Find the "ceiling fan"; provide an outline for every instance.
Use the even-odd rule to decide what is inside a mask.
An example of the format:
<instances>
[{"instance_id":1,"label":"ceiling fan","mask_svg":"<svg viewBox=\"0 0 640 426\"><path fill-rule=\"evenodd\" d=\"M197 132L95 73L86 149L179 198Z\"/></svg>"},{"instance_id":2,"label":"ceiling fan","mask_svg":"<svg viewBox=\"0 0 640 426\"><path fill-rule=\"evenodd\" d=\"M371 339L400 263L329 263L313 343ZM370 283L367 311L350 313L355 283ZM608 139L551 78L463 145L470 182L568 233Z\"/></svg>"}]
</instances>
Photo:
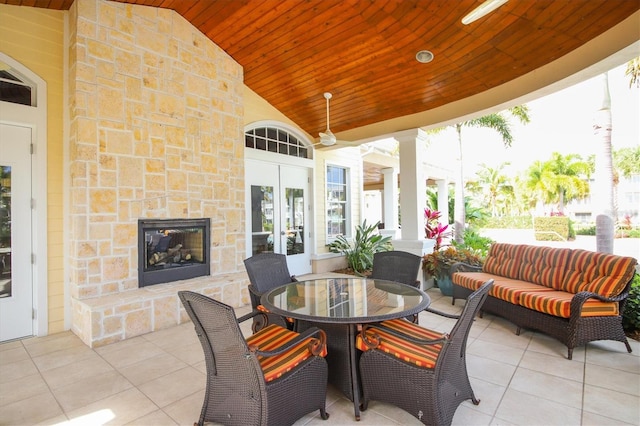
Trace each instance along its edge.
<instances>
[{"instance_id":1,"label":"ceiling fan","mask_svg":"<svg viewBox=\"0 0 640 426\"><path fill-rule=\"evenodd\" d=\"M329 102L332 97L332 94L326 91L323 95L326 100L326 115L327 117L326 122L327 126L325 132L319 132L319 141L311 146L315 148L318 146L326 147L330 147L335 146L340 147L359 146L351 142L342 140L338 140L330 129L330 123Z\"/></svg>"},{"instance_id":2,"label":"ceiling fan","mask_svg":"<svg viewBox=\"0 0 640 426\"><path fill-rule=\"evenodd\" d=\"M326 121L327 127L325 132L319 132L320 140L319 144L326 146L332 146L336 144L337 140L334 134L331 132L329 124L329 101L332 97L332 93L326 92L325 91L324 96L326 100L326 114L327 118Z\"/></svg>"}]
</instances>

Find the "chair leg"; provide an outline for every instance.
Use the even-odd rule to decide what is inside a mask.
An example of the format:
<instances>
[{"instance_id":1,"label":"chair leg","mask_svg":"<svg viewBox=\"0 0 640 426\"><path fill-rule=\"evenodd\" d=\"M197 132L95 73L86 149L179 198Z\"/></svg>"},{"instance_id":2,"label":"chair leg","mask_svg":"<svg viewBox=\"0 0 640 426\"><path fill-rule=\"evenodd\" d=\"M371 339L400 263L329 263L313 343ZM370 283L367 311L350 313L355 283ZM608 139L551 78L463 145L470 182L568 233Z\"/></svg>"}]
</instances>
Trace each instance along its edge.
<instances>
[{"instance_id":1,"label":"chair leg","mask_svg":"<svg viewBox=\"0 0 640 426\"><path fill-rule=\"evenodd\" d=\"M330 416L329 413L327 413L325 408L321 408L320 411L320 415L323 420L327 420Z\"/></svg>"}]
</instances>

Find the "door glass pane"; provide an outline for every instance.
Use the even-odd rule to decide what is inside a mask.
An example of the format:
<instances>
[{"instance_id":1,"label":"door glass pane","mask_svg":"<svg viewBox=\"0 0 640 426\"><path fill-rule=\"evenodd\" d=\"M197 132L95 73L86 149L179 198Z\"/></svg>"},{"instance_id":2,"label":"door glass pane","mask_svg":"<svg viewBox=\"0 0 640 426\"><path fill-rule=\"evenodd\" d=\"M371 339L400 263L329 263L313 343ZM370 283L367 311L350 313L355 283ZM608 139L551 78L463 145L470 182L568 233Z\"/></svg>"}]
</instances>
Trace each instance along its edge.
<instances>
[{"instance_id":1,"label":"door glass pane","mask_svg":"<svg viewBox=\"0 0 640 426\"><path fill-rule=\"evenodd\" d=\"M11 297L12 293L11 288L11 229L11 166L0 166L0 297Z\"/></svg>"},{"instance_id":2,"label":"door glass pane","mask_svg":"<svg viewBox=\"0 0 640 426\"><path fill-rule=\"evenodd\" d=\"M252 237L252 255L264 252L273 252L273 212L274 188L270 186L251 186L251 215Z\"/></svg>"},{"instance_id":3,"label":"door glass pane","mask_svg":"<svg viewBox=\"0 0 640 426\"><path fill-rule=\"evenodd\" d=\"M303 189L293 188L285 188L286 208L285 227L287 234L287 255L304 253L304 193Z\"/></svg>"}]
</instances>

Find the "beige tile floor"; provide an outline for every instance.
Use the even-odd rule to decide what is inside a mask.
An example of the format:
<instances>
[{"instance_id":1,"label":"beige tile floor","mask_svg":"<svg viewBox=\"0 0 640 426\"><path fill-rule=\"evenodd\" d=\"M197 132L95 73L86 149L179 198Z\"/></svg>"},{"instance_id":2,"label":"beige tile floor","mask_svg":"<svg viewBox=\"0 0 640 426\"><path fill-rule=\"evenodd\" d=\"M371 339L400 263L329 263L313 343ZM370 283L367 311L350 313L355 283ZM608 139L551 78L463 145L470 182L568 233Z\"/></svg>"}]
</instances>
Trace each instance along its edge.
<instances>
[{"instance_id":1,"label":"beige tile floor","mask_svg":"<svg viewBox=\"0 0 640 426\"><path fill-rule=\"evenodd\" d=\"M135 425L191 425L198 418L204 394L205 370L202 350L190 323L91 350L70 332L0 344L0 425L95 425L112 424ZM477 407L466 401L458 409L453 420L455 425L640 425L640 343L631 340L634 353L628 354L620 342L598 342L575 350L573 361L566 360L566 348L558 342L541 334L528 332L516 337L513 325L502 319L488 315L474 323L468 344L468 367L472 385L481 402ZM387 404L372 402L359 423L354 421L352 403L330 387L327 399L328 421L322 421L316 412L299 420L296 425L412 425L420 423L407 413ZM452 322L422 312L420 319L422 325L443 331L451 327ZM449 298L441 296L437 288L429 291L434 307L452 312L460 311L460 306L452 307ZM247 308L238 309L238 315L247 312Z\"/></svg>"}]
</instances>

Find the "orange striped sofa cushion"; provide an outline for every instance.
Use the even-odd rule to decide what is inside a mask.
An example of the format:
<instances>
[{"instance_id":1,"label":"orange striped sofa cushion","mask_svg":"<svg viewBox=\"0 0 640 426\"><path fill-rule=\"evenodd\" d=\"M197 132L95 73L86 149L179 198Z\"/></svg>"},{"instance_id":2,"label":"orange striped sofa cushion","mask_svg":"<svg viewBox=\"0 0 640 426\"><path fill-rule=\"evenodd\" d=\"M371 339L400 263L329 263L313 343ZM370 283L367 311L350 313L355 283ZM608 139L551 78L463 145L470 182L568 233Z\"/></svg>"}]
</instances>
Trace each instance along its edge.
<instances>
[{"instance_id":1,"label":"orange striped sofa cushion","mask_svg":"<svg viewBox=\"0 0 640 426\"><path fill-rule=\"evenodd\" d=\"M552 291L554 289L537 284L524 281L498 277L494 279L494 284L490 291L490 295L498 299L504 300L514 304L519 304L522 295L531 292L539 292Z\"/></svg>"},{"instance_id":2,"label":"orange striped sofa cushion","mask_svg":"<svg viewBox=\"0 0 640 426\"><path fill-rule=\"evenodd\" d=\"M489 279L494 279L497 277L495 275L482 272L457 272L452 275L452 282L457 285L468 289L474 291L478 289L481 285Z\"/></svg>"},{"instance_id":3,"label":"orange striped sofa cushion","mask_svg":"<svg viewBox=\"0 0 640 426\"><path fill-rule=\"evenodd\" d=\"M571 253L571 249L563 248L556 248L540 246L527 246L524 251L522 257L522 261L519 274L519 279L551 288L555 285L563 281L568 259Z\"/></svg>"},{"instance_id":4,"label":"orange striped sofa cushion","mask_svg":"<svg viewBox=\"0 0 640 426\"><path fill-rule=\"evenodd\" d=\"M528 245L521 245L502 243L492 243L489 253L483 265L482 272L494 274L504 277L518 279L519 277L523 252L527 249Z\"/></svg>"},{"instance_id":5,"label":"orange striped sofa cushion","mask_svg":"<svg viewBox=\"0 0 640 426\"><path fill-rule=\"evenodd\" d=\"M554 289L520 280L506 278L482 272L459 272L453 274L452 279L453 283L473 291L477 290L483 283L490 279L494 279L494 284L489 293L490 296L517 304L519 303L520 295L525 292L536 291L551 291Z\"/></svg>"},{"instance_id":6,"label":"orange striped sofa cushion","mask_svg":"<svg viewBox=\"0 0 640 426\"><path fill-rule=\"evenodd\" d=\"M309 344L313 338L309 338L302 341L287 351L279 355L267 357L258 355L258 360L261 366L266 382L269 382L280 377L290 371L303 361L313 356L308 347ZM247 344L251 347L255 347L263 351L275 350L284 344L296 338L299 334L277 325L272 324L252 335L247 338ZM326 345L320 356L326 356L327 352Z\"/></svg>"},{"instance_id":7,"label":"orange striped sofa cushion","mask_svg":"<svg viewBox=\"0 0 640 426\"><path fill-rule=\"evenodd\" d=\"M573 293L584 291L594 292L605 297L617 296L633 276L637 262L635 258L588 251L580 249L574 249L568 261L567 271L564 279L557 289Z\"/></svg>"},{"instance_id":8,"label":"orange striped sofa cushion","mask_svg":"<svg viewBox=\"0 0 640 426\"><path fill-rule=\"evenodd\" d=\"M439 354L442 348L442 344L428 345L418 345L401 338L397 337L382 329L378 328L370 329L366 329L367 336L379 335L379 344L376 349L394 356L401 360L416 366L428 369L434 368ZM396 319L392 320L384 321L381 324L389 328L409 336L420 339L439 339L443 337L442 333L436 332L419 326L404 319ZM362 351L371 350L364 342L360 333L356 340L356 347Z\"/></svg>"},{"instance_id":9,"label":"orange striped sofa cushion","mask_svg":"<svg viewBox=\"0 0 640 426\"><path fill-rule=\"evenodd\" d=\"M520 300L520 305L537 311L555 316L566 318L570 317L570 313L571 300L575 295L571 293L559 291L547 291L543 292L527 292L522 294ZM581 317L604 316L614 316L619 314L618 303L614 302L603 302L593 299L589 299L584 303L581 313Z\"/></svg>"}]
</instances>

